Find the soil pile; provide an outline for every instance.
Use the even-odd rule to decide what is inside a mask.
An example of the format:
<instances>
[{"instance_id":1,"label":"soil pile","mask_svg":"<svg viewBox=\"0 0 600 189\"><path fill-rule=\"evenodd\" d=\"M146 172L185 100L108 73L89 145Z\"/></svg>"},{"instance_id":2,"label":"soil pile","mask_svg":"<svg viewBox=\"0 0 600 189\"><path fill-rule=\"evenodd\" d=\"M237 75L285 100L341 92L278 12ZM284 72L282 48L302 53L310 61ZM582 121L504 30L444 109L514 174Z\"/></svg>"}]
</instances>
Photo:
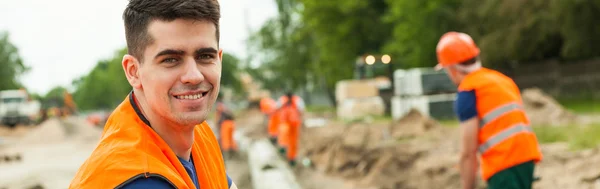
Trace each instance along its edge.
<instances>
[{"instance_id":1,"label":"soil pile","mask_svg":"<svg viewBox=\"0 0 600 189\"><path fill-rule=\"evenodd\" d=\"M413 110L403 118L389 125L381 124L366 124L356 123L347 126L333 123L325 127L308 129L303 136L304 153L306 157L310 158L317 169L331 176L339 176L350 181L359 188L376 188L380 189L397 188L460 188L459 174L456 164L458 160L458 150L456 144L447 140L448 134L451 129L438 126L438 123L415 110Z\"/></svg>"},{"instance_id":2,"label":"soil pile","mask_svg":"<svg viewBox=\"0 0 600 189\"><path fill-rule=\"evenodd\" d=\"M548 95L544 93L541 89L537 88L530 88L522 91L522 96L524 108L530 120L533 125L547 125L554 126L568 124L577 121L577 116L572 113L568 111L562 106L554 99Z\"/></svg>"},{"instance_id":3,"label":"soil pile","mask_svg":"<svg viewBox=\"0 0 600 189\"><path fill-rule=\"evenodd\" d=\"M395 138L402 138L409 137L409 138L417 136L433 130L439 128L439 124L434 120L428 117L423 115L422 113L415 109L411 109L406 115L397 121L392 124L390 129L391 135Z\"/></svg>"}]
</instances>

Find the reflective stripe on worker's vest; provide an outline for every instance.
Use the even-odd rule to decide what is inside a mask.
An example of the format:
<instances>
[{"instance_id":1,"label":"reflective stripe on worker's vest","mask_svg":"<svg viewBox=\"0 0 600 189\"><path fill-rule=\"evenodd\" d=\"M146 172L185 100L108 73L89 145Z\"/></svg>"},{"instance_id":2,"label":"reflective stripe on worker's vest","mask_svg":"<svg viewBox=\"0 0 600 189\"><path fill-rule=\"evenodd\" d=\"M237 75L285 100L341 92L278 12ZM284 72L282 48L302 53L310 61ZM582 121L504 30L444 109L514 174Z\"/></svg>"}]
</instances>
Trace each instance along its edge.
<instances>
[{"instance_id":1,"label":"reflective stripe on worker's vest","mask_svg":"<svg viewBox=\"0 0 600 189\"><path fill-rule=\"evenodd\" d=\"M512 102L513 103L508 103L497 108L493 110L488 113L480 120L479 127L480 128L484 127L485 125L508 112L515 110L522 109L520 105L516 103Z\"/></svg>"},{"instance_id":2,"label":"reflective stripe on worker's vest","mask_svg":"<svg viewBox=\"0 0 600 189\"><path fill-rule=\"evenodd\" d=\"M520 123L505 129L499 133L489 138L489 139L479 146L479 152L483 154L484 153L488 151L489 149L503 141L519 133L524 132L533 132L532 128L522 123Z\"/></svg>"}]
</instances>

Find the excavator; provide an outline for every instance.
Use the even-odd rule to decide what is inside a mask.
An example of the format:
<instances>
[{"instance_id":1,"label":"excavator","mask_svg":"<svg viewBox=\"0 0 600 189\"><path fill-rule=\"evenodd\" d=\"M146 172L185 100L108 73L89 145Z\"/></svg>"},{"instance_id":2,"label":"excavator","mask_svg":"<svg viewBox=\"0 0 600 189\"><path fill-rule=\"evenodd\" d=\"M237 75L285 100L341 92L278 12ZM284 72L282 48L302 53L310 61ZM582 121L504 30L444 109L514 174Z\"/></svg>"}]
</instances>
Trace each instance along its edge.
<instances>
[{"instance_id":1,"label":"excavator","mask_svg":"<svg viewBox=\"0 0 600 189\"><path fill-rule=\"evenodd\" d=\"M63 98L58 97L47 99L46 99L44 103L44 107L42 110L43 114L42 115L42 120L45 120L52 117L64 118L69 116L74 115L77 113L77 107L73 99L71 94L66 91L64 91L62 97Z\"/></svg>"}]
</instances>

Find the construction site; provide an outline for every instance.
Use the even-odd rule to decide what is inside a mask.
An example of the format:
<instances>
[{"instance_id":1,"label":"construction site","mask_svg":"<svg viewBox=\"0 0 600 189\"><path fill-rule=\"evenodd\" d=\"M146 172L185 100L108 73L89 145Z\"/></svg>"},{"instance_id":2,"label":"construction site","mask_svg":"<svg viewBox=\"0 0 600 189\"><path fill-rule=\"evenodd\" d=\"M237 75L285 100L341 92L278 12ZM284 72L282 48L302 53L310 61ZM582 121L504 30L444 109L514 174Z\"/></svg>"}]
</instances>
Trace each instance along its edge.
<instances>
[{"instance_id":1,"label":"construction site","mask_svg":"<svg viewBox=\"0 0 600 189\"><path fill-rule=\"evenodd\" d=\"M267 129L264 116L257 107L240 108L237 112L235 140L241 152L232 158L226 158L227 171L239 188L286 188L296 189L338 188L361 189L428 188L460 188L460 177L458 165L459 151L459 135L458 122L446 119L436 120L432 115L432 111L423 112L417 103L400 113L397 119L383 118L385 105L369 99L373 97L382 101L375 89L378 85L373 81L352 80L339 82L338 98L370 101L345 107L363 111L349 111L345 109L335 109L305 112L299 145L298 165L294 167L289 166L271 143L267 142ZM70 182L78 168L96 146L102 132L94 115L75 115L66 113L61 116L53 116L36 125L18 125L14 127L0 126L0 188L17 189L65 188ZM540 144L544 158L535 169L536 181L533 188L600 188L600 170L589 167L600 164L600 146L583 149L572 149L568 141ZM524 107L536 132L544 127L567 127L571 129L585 129L600 121L600 115L578 115L565 108L539 89L526 89L522 91ZM480 180L478 188L486 188L485 183ZM269 94L263 90L252 93ZM257 88L247 84L249 90ZM347 88L351 93L343 94ZM424 105L430 107L431 101Z\"/></svg>"}]
</instances>

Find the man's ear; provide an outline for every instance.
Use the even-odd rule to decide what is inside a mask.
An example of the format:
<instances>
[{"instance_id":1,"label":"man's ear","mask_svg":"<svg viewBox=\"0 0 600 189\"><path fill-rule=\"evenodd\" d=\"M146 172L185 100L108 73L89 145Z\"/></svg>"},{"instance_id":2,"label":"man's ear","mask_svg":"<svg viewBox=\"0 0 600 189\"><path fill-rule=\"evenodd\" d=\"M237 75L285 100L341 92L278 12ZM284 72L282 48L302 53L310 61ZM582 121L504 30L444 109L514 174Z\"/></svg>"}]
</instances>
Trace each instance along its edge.
<instances>
[{"instance_id":1,"label":"man's ear","mask_svg":"<svg viewBox=\"0 0 600 189\"><path fill-rule=\"evenodd\" d=\"M219 60L221 60L222 62L223 49L221 48L219 48L218 53Z\"/></svg>"},{"instance_id":2,"label":"man's ear","mask_svg":"<svg viewBox=\"0 0 600 189\"><path fill-rule=\"evenodd\" d=\"M138 60L133 56L126 54L124 56L122 60L122 66L126 77L131 86L136 89L140 89L143 87L142 86L139 75L140 64Z\"/></svg>"}]
</instances>

